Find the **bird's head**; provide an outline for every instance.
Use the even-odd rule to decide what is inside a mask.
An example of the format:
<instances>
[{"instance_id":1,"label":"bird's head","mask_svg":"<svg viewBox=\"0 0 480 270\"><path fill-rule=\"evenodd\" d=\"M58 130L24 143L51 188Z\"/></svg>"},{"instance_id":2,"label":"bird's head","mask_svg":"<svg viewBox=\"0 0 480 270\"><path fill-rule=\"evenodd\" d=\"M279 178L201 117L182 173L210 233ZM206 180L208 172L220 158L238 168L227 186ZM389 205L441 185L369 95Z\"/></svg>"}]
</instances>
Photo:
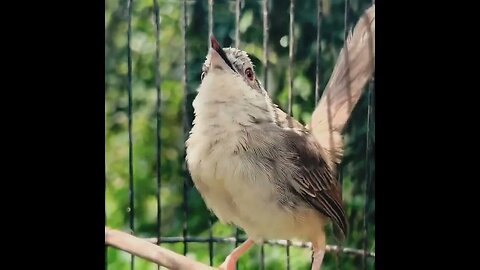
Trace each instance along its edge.
<instances>
[{"instance_id":1,"label":"bird's head","mask_svg":"<svg viewBox=\"0 0 480 270\"><path fill-rule=\"evenodd\" d=\"M222 108L222 112L226 113L230 112L230 115L247 114L258 121L263 118L266 121L273 121L275 116L273 106L267 92L262 87L255 73L253 64L246 52L236 48L222 48L213 35L210 38L211 42L211 46L202 67L201 84L198 90L200 95L197 102L194 101L194 108L202 100L208 103L212 101L217 104L227 104L228 109Z\"/></svg>"},{"instance_id":2,"label":"bird's head","mask_svg":"<svg viewBox=\"0 0 480 270\"><path fill-rule=\"evenodd\" d=\"M213 35L210 37L211 43L210 49L202 68L201 79L203 83L205 78L211 74L215 74L224 78L230 78L232 82L239 81L234 79L242 78L245 85L253 91L263 93L264 91L259 81L256 76L253 64L246 52L236 48L222 48Z\"/></svg>"}]
</instances>

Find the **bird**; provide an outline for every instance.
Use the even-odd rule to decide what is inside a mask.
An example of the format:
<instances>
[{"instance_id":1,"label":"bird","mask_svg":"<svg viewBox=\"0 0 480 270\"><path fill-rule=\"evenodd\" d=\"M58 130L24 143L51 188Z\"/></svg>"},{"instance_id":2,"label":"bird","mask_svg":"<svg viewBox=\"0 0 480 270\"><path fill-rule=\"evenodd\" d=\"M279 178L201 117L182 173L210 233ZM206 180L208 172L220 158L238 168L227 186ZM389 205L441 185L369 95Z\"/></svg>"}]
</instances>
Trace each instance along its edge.
<instances>
[{"instance_id":1,"label":"bird","mask_svg":"<svg viewBox=\"0 0 480 270\"><path fill-rule=\"evenodd\" d=\"M278 105L274 104L255 73L254 66L248 54L240 49L229 47L222 48L214 36L210 34L210 47L202 68L201 81L193 101L194 117L186 143L186 162L192 181L207 206L218 218L220 222L237 226L246 231L247 239L227 256L218 269L235 270L238 259L253 246L269 239L295 239L312 242L312 270L321 269L326 247L326 237L325 226L331 222L340 240L348 236L348 222L336 169L343 155L342 132L367 83L374 75L374 60L375 6L371 5L359 20L345 42L322 96L312 114L312 120L304 125L282 110Z\"/></svg>"}]
</instances>

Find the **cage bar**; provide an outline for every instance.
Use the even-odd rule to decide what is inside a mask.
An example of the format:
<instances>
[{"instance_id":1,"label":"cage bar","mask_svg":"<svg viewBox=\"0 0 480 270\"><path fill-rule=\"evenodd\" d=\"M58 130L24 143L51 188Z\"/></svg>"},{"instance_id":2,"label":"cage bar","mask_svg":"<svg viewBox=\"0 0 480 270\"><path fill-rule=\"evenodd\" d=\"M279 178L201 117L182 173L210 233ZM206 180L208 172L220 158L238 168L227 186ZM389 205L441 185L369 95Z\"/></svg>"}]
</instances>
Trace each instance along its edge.
<instances>
[{"instance_id":1,"label":"cage bar","mask_svg":"<svg viewBox=\"0 0 480 270\"><path fill-rule=\"evenodd\" d=\"M188 49L187 30L187 25L188 21L187 12L187 0L183 0L183 13L182 26L184 58L183 69L183 82L184 90L183 113L183 124L184 126L183 133L185 141L188 135L189 127L190 123L188 123L187 111L188 101L188 70L187 66L188 60L187 47ZM182 233L185 240L188 233L188 180L186 172L186 165L184 160L183 162L184 166L183 167L184 180L183 185L183 212L184 216L183 229ZM188 246L186 241L183 241L183 254L186 255L188 251ZM184 149L183 153L184 159L185 161L186 152Z\"/></svg>"},{"instance_id":2,"label":"cage bar","mask_svg":"<svg viewBox=\"0 0 480 270\"><path fill-rule=\"evenodd\" d=\"M131 45L131 22L132 12L133 0L127 0L128 18L127 43L127 69L128 67L127 76L128 82L127 86L128 98L128 133L129 155L129 205L128 209L129 215L129 222L131 233L134 234L134 198L133 165L133 154L132 131L132 105L133 107L132 98L132 68ZM131 255L131 262L130 266L132 270L134 269L134 257L135 256Z\"/></svg>"},{"instance_id":3,"label":"cage bar","mask_svg":"<svg viewBox=\"0 0 480 270\"><path fill-rule=\"evenodd\" d=\"M269 61L268 63L269 57L269 51L268 47L269 39L269 0L264 0L263 3L262 7L263 13L263 58L264 62L263 69L263 85L264 89L268 91L270 94L273 93L269 90L268 83L268 77Z\"/></svg>"},{"instance_id":4,"label":"cage bar","mask_svg":"<svg viewBox=\"0 0 480 270\"><path fill-rule=\"evenodd\" d=\"M235 46L236 48L240 48L240 33L239 29L240 17L240 1L242 0L235 0Z\"/></svg>"},{"instance_id":5,"label":"cage bar","mask_svg":"<svg viewBox=\"0 0 480 270\"><path fill-rule=\"evenodd\" d=\"M294 14L295 4L295 0L290 0L290 8L289 12L290 16L289 33L289 81L288 102L288 115L292 116L292 105L293 79L294 51L294 23L295 19Z\"/></svg>"},{"instance_id":6,"label":"cage bar","mask_svg":"<svg viewBox=\"0 0 480 270\"><path fill-rule=\"evenodd\" d=\"M322 0L317 0L317 11L316 22L317 20L316 44L317 48L316 53L316 69L315 90L315 104L317 104L320 99L321 95L320 94L320 89L322 76L321 63L321 54L322 50L321 45L321 31L323 12L323 4Z\"/></svg>"},{"instance_id":7,"label":"cage bar","mask_svg":"<svg viewBox=\"0 0 480 270\"><path fill-rule=\"evenodd\" d=\"M155 65L154 69L155 75L156 97L156 131L155 135L156 141L156 167L157 209L157 225L156 223L157 238L158 240L157 245L161 244L161 178L161 119L161 87L160 64L160 30L159 9L158 0L153 0L154 7L153 12L154 12L155 26ZM160 269L160 266L157 266L157 269Z\"/></svg>"},{"instance_id":8,"label":"cage bar","mask_svg":"<svg viewBox=\"0 0 480 270\"><path fill-rule=\"evenodd\" d=\"M350 0L345 0L344 5L344 40L346 41L348 36L349 30L349 16L350 4Z\"/></svg>"}]
</instances>

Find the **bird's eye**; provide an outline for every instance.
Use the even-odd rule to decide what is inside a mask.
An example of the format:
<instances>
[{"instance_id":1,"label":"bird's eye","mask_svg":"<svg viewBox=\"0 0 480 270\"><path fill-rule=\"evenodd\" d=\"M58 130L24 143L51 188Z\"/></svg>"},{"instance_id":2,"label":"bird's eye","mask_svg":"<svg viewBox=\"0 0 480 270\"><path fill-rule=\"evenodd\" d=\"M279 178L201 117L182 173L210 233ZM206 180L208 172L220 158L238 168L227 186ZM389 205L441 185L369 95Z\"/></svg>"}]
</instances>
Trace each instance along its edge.
<instances>
[{"instance_id":1,"label":"bird's eye","mask_svg":"<svg viewBox=\"0 0 480 270\"><path fill-rule=\"evenodd\" d=\"M245 74L249 80L253 80L254 79L254 75L252 70L251 68L247 68L245 71Z\"/></svg>"},{"instance_id":2,"label":"bird's eye","mask_svg":"<svg viewBox=\"0 0 480 270\"><path fill-rule=\"evenodd\" d=\"M202 72L201 75L201 82L203 80L205 76L205 72Z\"/></svg>"}]
</instances>

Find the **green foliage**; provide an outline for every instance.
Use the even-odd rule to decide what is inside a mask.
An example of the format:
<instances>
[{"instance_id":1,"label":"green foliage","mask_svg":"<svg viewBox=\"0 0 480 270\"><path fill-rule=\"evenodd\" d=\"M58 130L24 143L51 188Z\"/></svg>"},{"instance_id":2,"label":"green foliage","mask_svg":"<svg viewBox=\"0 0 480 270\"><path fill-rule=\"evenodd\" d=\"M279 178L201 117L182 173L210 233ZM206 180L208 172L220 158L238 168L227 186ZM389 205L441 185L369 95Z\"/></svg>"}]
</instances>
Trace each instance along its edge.
<instances>
[{"instance_id":1,"label":"green foliage","mask_svg":"<svg viewBox=\"0 0 480 270\"><path fill-rule=\"evenodd\" d=\"M183 207L184 180L188 182L188 236L208 237L210 214L185 172L184 155L184 109L191 123L192 116L191 102L199 85L201 68L208 49L208 1L188 1L187 56L187 95L184 94L183 73L182 1L170 0L159 0L160 26L160 55L161 121L160 146L161 170L161 236L182 236L185 218ZM156 38L152 0L134 0L133 4L131 45L132 53L132 63L133 113L132 117L135 219L135 234L144 237L157 237L156 115L156 64L155 60ZM124 231L129 231L129 207L127 61L127 1L105 0L105 52L106 176L106 225ZM350 224L350 235L344 245L355 248L363 248L364 238L363 221L365 206L367 200L368 250L374 251L375 237L374 156L370 157L371 163L371 186L368 201L365 195L367 116L368 101L365 95L359 103L348 126L346 134L346 155L342 165L344 197ZM316 0L306 1L296 1L293 91L293 115L303 123L308 122L314 106L316 43ZM277 104L286 111L288 103L288 67L289 1L271 0L270 13L268 90ZM321 90L325 87L344 40L344 0L323 0L324 11L321 40ZM239 26L241 39L240 46L252 56L258 76L263 80L263 29L261 1L244 1ZM215 1L214 12L214 32L219 42L225 46L234 46L235 28L234 1ZM322 270L337 269L337 263L343 269L358 269L363 259L344 254L336 255L328 253L325 258ZM286 269L286 248L265 245L265 269ZM311 252L307 249L290 247L291 269L309 269ZM108 269L129 269L131 255L108 248ZM260 247L255 247L239 260L239 269L259 269ZM208 243L188 244L188 255L204 263L209 263ZM350 25L354 24L371 2L364 0L351 0ZM235 228L221 224L212 216L212 232L215 237L230 237L235 235ZM230 251L234 248L234 244L214 244L214 265L219 265ZM155 265L137 257L135 269L157 269ZM161 244L181 254L184 248L181 244ZM328 244L336 244L333 238L328 237ZM368 267L373 270L373 260L369 260ZM369 131L374 133L374 120ZM374 135L371 148L374 149Z\"/></svg>"}]
</instances>

